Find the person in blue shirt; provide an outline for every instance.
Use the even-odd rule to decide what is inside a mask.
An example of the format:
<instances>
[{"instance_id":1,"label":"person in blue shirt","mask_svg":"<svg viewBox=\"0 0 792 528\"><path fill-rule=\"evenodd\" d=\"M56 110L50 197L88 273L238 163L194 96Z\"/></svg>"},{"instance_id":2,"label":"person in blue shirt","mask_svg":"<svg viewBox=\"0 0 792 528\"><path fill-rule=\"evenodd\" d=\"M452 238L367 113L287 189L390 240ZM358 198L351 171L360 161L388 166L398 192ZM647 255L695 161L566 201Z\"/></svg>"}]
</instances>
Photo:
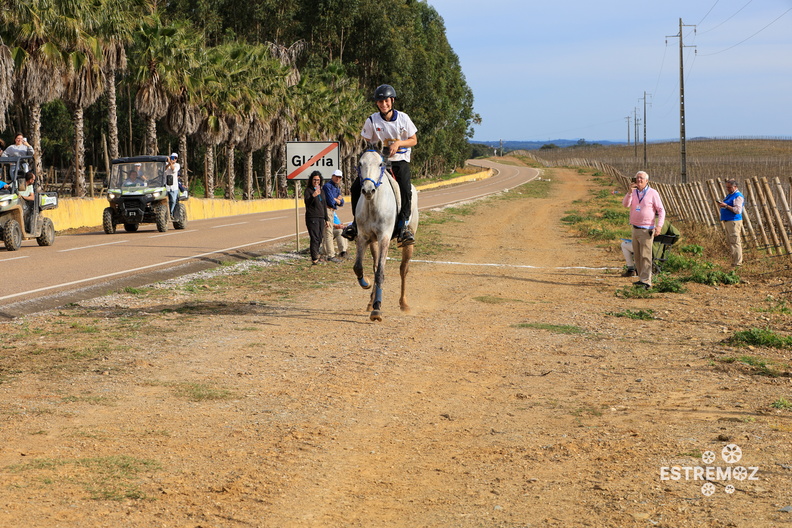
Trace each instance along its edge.
<instances>
[{"instance_id":1,"label":"person in blue shirt","mask_svg":"<svg viewBox=\"0 0 792 528\"><path fill-rule=\"evenodd\" d=\"M322 190L325 201L328 211L328 218L332 219L337 212L338 208L343 206L345 202L341 191L340 184L343 174L341 170L336 170L332 173L330 181L323 185ZM335 261L334 240L334 228L331 221L327 226L324 233L322 250L328 261Z\"/></svg>"},{"instance_id":2,"label":"person in blue shirt","mask_svg":"<svg viewBox=\"0 0 792 528\"><path fill-rule=\"evenodd\" d=\"M727 179L725 184L728 195L721 201L716 203L720 208L720 219L725 229L732 259L732 266L736 268L742 265L742 246L741 242L742 220L742 216L744 201L744 197L738 189L738 184L736 180L732 179Z\"/></svg>"}]
</instances>

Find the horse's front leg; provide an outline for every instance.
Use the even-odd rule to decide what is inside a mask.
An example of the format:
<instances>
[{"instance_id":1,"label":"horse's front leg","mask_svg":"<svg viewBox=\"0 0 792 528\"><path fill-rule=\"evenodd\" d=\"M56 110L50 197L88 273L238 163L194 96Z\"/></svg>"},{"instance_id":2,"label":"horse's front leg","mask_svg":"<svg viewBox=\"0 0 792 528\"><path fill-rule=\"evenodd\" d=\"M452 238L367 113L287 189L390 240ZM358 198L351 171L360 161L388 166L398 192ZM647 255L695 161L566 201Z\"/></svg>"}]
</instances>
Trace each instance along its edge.
<instances>
[{"instance_id":1,"label":"horse's front leg","mask_svg":"<svg viewBox=\"0 0 792 528\"><path fill-rule=\"evenodd\" d=\"M374 290L372 291L370 320L375 321L382 321L381 309L382 299L382 290L385 279L385 265L387 258L388 251L390 243L390 238L388 237L379 241L377 252L377 258L375 259ZM372 248L372 254L375 255L374 248Z\"/></svg>"},{"instance_id":2,"label":"horse's front leg","mask_svg":"<svg viewBox=\"0 0 792 528\"><path fill-rule=\"evenodd\" d=\"M356 258L353 266L353 270L357 278L359 284L362 288L367 289L371 288L371 283L365 278L363 268L363 261L365 254L365 250L368 245L368 241L363 240L363 238L359 236L356 240Z\"/></svg>"},{"instance_id":3,"label":"horse's front leg","mask_svg":"<svg viewBox=\"0 0 792 528\"><path fill-rule=\"evenodd\" d=\"M412 257L414 245L410 245L402 247L402 258L400 266L401 286L401 293L399 303L401 310L405 312L409 312L409 308L406 297L406 279L409 269L410 261Z\"/></svg>"}]
</instances>

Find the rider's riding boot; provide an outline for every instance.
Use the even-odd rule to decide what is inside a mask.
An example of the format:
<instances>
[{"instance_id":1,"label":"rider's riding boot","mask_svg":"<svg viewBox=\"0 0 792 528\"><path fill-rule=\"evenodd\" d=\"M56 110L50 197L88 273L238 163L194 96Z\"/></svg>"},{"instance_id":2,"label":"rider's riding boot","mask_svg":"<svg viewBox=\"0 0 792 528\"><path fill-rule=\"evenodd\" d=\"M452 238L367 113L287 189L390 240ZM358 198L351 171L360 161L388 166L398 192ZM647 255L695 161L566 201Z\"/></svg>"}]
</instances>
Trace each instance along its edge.
<instances>
[{"instance_id":1,"label":"rider's riding boot","mask_svg":"<svg viewBox=\"0 0 792 528\"><path fill-rule=\"evenodd\" d=\"M342 233L342 237L343 237L353 242L357 237L357 229L355 224L353 220L353 222L349 224L343 229Z\"/></svg>"},{"instance_id":2,"label":"rider's riding boot","mask_svg":"<svg viewBox=\"0 0 792 528\"><path fill-rule=\"evenodd\" d=\"M397 245L400 247L406 246L414 244L414 236L408 225L404 223L398 232L397 239Z\"/></svg>"}]
</instances>

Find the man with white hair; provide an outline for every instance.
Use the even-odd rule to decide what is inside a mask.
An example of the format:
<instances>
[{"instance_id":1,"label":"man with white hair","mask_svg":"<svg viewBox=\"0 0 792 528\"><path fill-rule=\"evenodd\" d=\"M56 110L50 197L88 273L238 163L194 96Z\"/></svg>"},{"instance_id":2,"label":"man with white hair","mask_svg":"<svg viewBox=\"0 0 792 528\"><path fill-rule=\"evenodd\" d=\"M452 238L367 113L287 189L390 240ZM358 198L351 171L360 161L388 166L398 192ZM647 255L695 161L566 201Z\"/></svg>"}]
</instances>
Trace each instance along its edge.
<instances>
[{"instance_id":1,"label":"man with white hair","mask_svg":"<svg viewBox=\"0 0 792 528\"><path fill-rule=\"evenodd\" d=\"M623 205L630 209L629 221L632 226L632 237L636 271L639 280L633 284L639 287L647 289L652 287L652 248L654 236L659 235L665 220L665 211L659 193L648 185L649 175L643 171L638 171L635 176L629 192L623 199Z\"/></svg>"}]
</instances>

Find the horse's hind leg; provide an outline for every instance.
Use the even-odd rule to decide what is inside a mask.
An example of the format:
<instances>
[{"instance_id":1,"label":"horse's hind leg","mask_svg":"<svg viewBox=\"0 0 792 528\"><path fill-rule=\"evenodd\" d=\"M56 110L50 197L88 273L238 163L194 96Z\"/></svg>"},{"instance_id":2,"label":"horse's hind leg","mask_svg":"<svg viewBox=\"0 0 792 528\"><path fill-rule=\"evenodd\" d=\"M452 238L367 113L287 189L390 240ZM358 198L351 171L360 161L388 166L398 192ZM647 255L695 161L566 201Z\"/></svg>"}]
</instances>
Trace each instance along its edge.
<instances>
[{"instance_id":1,"label":"horse's hind leg","mask_svg":"<svg viewBox=\"0 0 792 528\"><path fill-rule=\"evenodd\" d=\"M402 248L402 258L400 266L401 288L400 300L399 301L400 309L405 312L410 312L406 297L406 280L409 270L409 266L413 251L414 245L409 245Z\"/></svg>"}]
</instances>

